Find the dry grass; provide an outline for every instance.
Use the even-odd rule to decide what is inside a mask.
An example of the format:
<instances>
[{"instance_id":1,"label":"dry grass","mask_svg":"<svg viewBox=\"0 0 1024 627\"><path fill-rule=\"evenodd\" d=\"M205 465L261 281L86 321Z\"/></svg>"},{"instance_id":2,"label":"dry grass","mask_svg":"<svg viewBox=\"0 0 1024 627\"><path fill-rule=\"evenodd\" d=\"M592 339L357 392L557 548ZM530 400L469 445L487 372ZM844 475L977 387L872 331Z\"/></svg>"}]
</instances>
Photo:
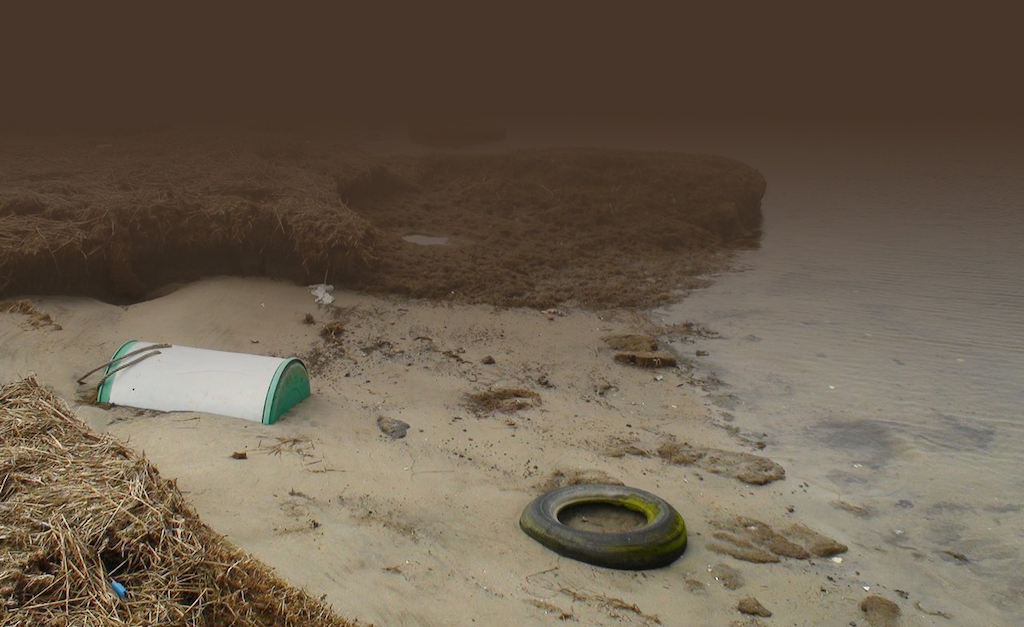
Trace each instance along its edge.
<instances>
[{"instance_id":1,"label":"dry grass","mask_svg":"<svg viewBox=\"0 0 1024 627\"><path fill-rule=\"evenodd\" d=\"M671 368L677 366L677 360L672 354L665 351L627 351L615 354L614 358L616 362L643 368Z\"/></svg>"},{"instance_id":2,"label":"dry grass","mask_svg":"<svg viewBox=\"0 0 1024 627\"><path fill-rule=\"evenodd\" d=\"M375 231L338 199L333 178L306 167L293 150L281 153L286 159L267 158L266 139L238 136L173 134L154 137L122 138L113 147L101 149L92 144L27 140L6 142L0 152L4 181L0 194L0 293L79 292L132 299L166 282L220 273L288 275L297 279L342 275L360 270L373 261Z\"/></svg>"},{"instance_id":3,"label":"dry grass","mask_svg":"<svg viewBox=\"0 0 1024 627\"><path fill-rule=\"evenodd\" d=\"M723 157L585 149L528 150L504 154L373 157L321 138L236 131L209 131L203 134L175 132L117 138L105 149L72 137L55 140L25 138L0 144L0 295L53 293L90 295L124 302L137 300L166 284L217 274L265 276L374 292L467 303L546 308L564 304L591 307L649 307L706 284L708 275L725 267L729 251L759 234L765 180L755 169ZM448 245L422 246L402 239L413 234L449 237Z\"/></svg>"},{"instance_id":4,"label":"dry grass","mask_svg":"<svg viewBox=\"0 0 1024 627\"><path fill-rule=\"evenodd\" d=\"M526 599L525 602L526 602L544 611L544 612L552 615L563 621L574 619L574 615L571 611L563 609L549 602L538 599Z\"/></svg>"},{"instance_id":5,"label":"dry grass","mask_svg":"<svg viewBox=\"0 0 1024 627\"><path fill-rule=\"evenodd\" d=\"M476 414L487 414L497 412L509 413L523 409L540 405L541 399L538 393L522 388L496 388L466 395L466 406Z\"/></svg>"},{"instance_id":6,"label":"dry grass","mask_svg":"<svg viewBox=\"0 0 1024 627\"><path fill-rule=\"evenodd\" d=\"M328 343L338 344L342 343L345 331L344 324L338 321L334 321L324 324L320 332L320 336Z\"/></svg>"},{"instance_id":7,"label":"dry grass","mask_svg":"<svg viewBox=\"0 0 1024 627\"><path fill-rule=\"evenodd\" d=\"M0 313L10 313L23 314L29 317L29 324L34 328L52 327L55 330L62 330L62 326L55 322L49 313L37 309L30 301L23 299L16 301L11 301L0 303Z\"/></svg>"},{"instance_id":8,"label":"dry grass","mask_svg":"<svg viewBox=\"0 0 1024 627\"><path fill-rule=\"evenodd\" d=\"M729 158L592 149L527 150L497 155L443 155L387 158L371 169L345 168L338 176L339 195L378 229L380 262L363 276L360 288L461 302L545 308L568 302L589 307L645 307L666 301L681 292L706 284L703 275L722 269L730 243L758 232L761 225L760 203L766 184L759 172ZM449 245L423 247L400 239L408 233L451 237Z\"/></svg>"},{"instance_id":9,"label":"dry grass","mask_svg":"<svg viewBox=\"0 0 1024 627\"><path fill-rule=\"evenodd\" d=\"M203 524L171 481L164 480L150 463L108 436L94 434L74 417L69 407L30 378L0 388L0 585L0 624L110 626L135 625L286 626L341 626L353 624L332 614L327 607L279 579L270 569L236 548ZM111 579L126 587L124 599L113 594Z\"/></svg>"},{"instance_id":10,"label":"dry grass","mask_svg":"<svg viewBox=\"0 0 1024 627\"><path fill-rule=\"evenodd\" d=\"M611 612L620 611L627 611L646 621L657 624L661 624L660 618L656 615L644 613L635 603L629 603L619 598L609 596L602 594L595 594L584 592L562 587L559 591L578 602L590 603L594 603L599 607Z\"/></svg>"}]
</instances>

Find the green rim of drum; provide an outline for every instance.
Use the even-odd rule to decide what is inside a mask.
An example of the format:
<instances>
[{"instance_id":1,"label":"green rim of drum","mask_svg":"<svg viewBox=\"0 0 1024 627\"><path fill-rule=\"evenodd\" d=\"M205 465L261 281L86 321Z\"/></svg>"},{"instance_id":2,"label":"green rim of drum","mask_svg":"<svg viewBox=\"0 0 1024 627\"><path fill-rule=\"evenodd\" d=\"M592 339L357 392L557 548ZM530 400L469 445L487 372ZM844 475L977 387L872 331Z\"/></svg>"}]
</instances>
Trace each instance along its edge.
<instances>
[{"instance_id":1,"label":"green rim of drum","mask_svg":"<svg viewBox=\"0 0 1024 627\"><path fill-rule=\"evenodd\" d=\"M125 353L129 352L130 347L137 343L137 340L130 340L123 343L112 355L111 362L104 370L104 376L108 374L119 365L117 362ZM108 377L102 382L97 391L97 403L109 403L110 395L113 383L113 377Z\"/></svg>"},{"instance_id":2,"label":"green rim of drum","mask_svg":"<svg viewBox=\"0 0 1024 627\"><path fill-rule=\"evenodd\" d=\"M299 403L310 395L310 388L308 372L303 363L298 358L290 358L281 363L275 373L268 390L263 413L262 424L272 424L291 408Z\"/></svg>"}]
</instances>

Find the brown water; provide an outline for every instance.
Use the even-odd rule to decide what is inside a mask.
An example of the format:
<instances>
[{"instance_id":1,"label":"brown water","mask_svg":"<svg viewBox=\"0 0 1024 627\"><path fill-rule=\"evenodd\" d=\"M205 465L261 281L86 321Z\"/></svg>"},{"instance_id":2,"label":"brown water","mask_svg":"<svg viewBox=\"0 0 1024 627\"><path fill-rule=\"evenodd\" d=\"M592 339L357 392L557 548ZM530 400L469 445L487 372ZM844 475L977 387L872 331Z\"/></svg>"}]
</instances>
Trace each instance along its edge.
<instances>
[{"instance_id":1,"label":"brown water","mask_svg":"<svg viewBox=\"0 0 1024 627\"><path fill-rule=\"evenodd\" d=\"M576 123L510 125L508 139L484 150L576 145L718 154L736 158L761 170L769 184L764 202L765 234L760 249L739 254L736 272L718 277L714 285L654 314L668 323L699 320L724 337L676 347L682 352L709 351L700 362L729 385L716 392L719 418L768 440L767 453L786 467L789 479L777 490L813 525L851 545L843 564L872 589L903 590L924 607L949 612L958 624L1013 625L1024 612L1024 343L1024 133L1022 129L946 126L616 126ZM380 152L408 151L397 138L376 143ZM861 516L835 506L840 501L865 509ZM807 493L790 494L806 481Z\"/></svg>"}]
</instances>

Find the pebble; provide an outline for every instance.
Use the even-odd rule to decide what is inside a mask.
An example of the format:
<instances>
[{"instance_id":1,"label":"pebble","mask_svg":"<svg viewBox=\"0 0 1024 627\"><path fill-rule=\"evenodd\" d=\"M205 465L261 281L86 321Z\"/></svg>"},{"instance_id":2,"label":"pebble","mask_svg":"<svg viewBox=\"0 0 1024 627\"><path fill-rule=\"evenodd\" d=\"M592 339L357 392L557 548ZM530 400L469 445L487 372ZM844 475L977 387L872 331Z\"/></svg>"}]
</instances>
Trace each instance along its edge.
<instances>
[{"instance_id":1,"label":"pebble","mask_svg":"<svg viewBox=\"0 0 1024 627\"><path fill-rule=\"evenodd\" d=\"M772 612L767 609L754 597L748 597L739 601L737 608L741 613L749 615L754 615L762 617L768 617L772 616Z\"/></svg>"},{"instance_id":2,"label":"pebble","mask_svg":"<svg viewBox=\"0 0 1024 627\"><path fill-rule=\"evenodd\" d=\"M405 437L410 425L400 420L384 415L377 417L377 425L382 432L393 439L400 439Z\"/></svg>"}]
</instances>

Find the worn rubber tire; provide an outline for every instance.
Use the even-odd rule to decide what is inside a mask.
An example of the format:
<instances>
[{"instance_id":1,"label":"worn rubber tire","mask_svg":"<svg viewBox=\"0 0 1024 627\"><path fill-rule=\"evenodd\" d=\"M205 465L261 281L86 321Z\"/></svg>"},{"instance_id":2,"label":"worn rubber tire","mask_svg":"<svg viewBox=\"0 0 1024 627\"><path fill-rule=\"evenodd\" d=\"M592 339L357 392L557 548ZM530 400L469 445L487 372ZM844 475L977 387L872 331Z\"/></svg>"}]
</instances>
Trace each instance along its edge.
<instances>
[{"instance_id":1,"label":"worn rubber tire","mask_svg":"<svg viewBox=\"0 0 1024 627\"><path fill-rule=\"evenodd\" d=\"M525 533L546 547L564 556L599 566L618 569L638 570L662 567L672 563L684 552L687 541L685 522L679 513L663 499L646 491L617 485L595 484L578 484L557 489L540 496L529 504L522 513L520 525ZM639 528L624 532L603 533L576 529L566 526L559 521L558 514L567 507L584 504L607 504L624 507L647 516L647 523Z\"/></svg>"}]
</instances>

